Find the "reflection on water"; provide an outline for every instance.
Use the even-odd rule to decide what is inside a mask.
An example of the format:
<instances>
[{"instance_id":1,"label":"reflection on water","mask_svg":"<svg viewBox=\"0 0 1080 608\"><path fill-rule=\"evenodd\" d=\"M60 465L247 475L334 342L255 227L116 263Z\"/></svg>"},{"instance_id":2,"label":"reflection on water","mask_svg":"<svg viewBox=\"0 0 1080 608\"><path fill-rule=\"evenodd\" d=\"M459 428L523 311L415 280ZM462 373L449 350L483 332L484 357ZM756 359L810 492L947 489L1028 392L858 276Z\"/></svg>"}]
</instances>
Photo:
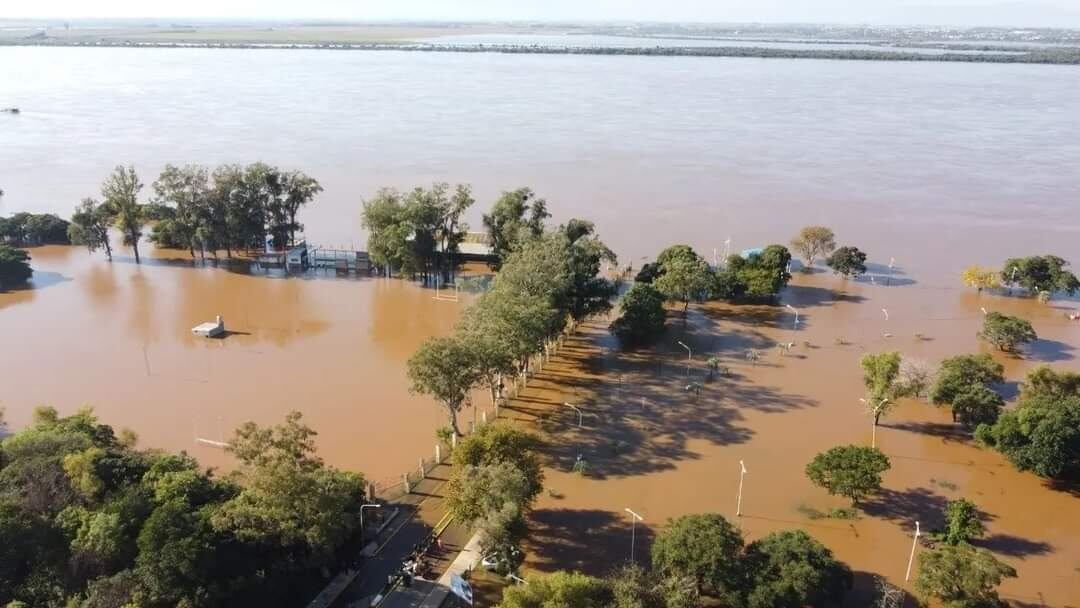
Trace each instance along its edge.
<instances>
[{"instance_id":1,"label":"reflection on water","mask_svg":"<svg viewBox=\"0 0 1080 608\"><path fill-rule=\"evenodd\" d=\"M275 279L189 263L164 262L148 251L149 263L138 266L75 248L48 247L35 250L36 271L71 278L44 288L0 294L0 334L5 336L5 348L0 350L0 369L6 370L1 395L10 423L18 427L28 422L33 405L51 404L66 412L88 403L109 423L136 429L144 445L191 451L208 464L229 465L222 452L192 443L196 427L222 426L224 433L245 420L275 423L290 409L299 409L319 432L320 454L333 463L363 471L378 479L411 468L419 451L434 443L433 429L442 423L442 413L430 400L408 395L403 364L422 339L450 331L461 304L434 301L427 290L393 279ZM231 335L221 341L194 337L189 328L222 314Z\"/></svg>"}]
</instances>

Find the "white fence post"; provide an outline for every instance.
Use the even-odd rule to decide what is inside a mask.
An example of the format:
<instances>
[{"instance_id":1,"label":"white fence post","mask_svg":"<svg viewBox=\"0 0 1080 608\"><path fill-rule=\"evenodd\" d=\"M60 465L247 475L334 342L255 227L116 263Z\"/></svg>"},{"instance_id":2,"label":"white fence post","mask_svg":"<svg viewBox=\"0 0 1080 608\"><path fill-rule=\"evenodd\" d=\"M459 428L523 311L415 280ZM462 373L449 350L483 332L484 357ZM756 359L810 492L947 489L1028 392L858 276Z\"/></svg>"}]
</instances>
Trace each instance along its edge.
<instances>
[{"instance_id":1,"label":"white fence post","mask_svg":"<svg viewBox=\"0 0 1080 608\"><path fill-rule=\"evenodd\" d=\"M407 474L403 474L402 477L402 481L404 489L406 494L410 493L411 491L410 485L407 476Z\"/></svg>"},{"instance_id":2,"label":"white fence post","mask_svg":"<svg viewBox=\"0 0 1080 608\"><path fill-rule=\"evenodd\" d=\"M435 446L435 456L436 462L437 464L441 464L442 460L441 455L441 445L437 444Z\"/></svg>"}]
</instances>

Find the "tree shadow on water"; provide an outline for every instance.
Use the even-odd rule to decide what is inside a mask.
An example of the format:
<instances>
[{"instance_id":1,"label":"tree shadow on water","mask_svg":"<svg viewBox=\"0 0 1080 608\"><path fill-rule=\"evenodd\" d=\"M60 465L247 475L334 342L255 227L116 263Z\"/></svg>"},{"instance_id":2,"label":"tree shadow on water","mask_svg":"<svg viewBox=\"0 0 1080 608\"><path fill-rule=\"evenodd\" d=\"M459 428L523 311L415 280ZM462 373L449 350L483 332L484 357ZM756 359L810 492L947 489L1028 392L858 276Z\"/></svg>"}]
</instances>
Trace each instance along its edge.
<instances>
[{"instance_id":1,"label":"tree shadow on water","mask_svg":"<svg viewBox=\"0 0 1080 608\"><path fill-rule=\"evenodd\" d=\"M974 541L971 544L1005 556L1020 558L1037 555L1043 555L1053 551L1053 546L1047 542L1037 541L1006 534L996 534Z\"/></svg>"},{"instance_id":2,"label":"tree shadow on water","mask_svg":"<svg viewBox=\"0 0 1080 608\"><path fill-rule=\"evenodd\" d=\"M1040 339L1030 344L1027 348L1027 358L1034 361L1050 363L1068 361L1075 358L1072 352L1076 350L1072 345L1056 340Z\"/></svg>"},{"instance_id":3,"label":"tree shadow on water","mask_svg":"<svg viewBox=\"0 0 1080 608\"><path fill-rule=\"evenodd\" d=\"M604 576L611 570L611 565L630 559L632 531L635 558L638 563L646 564L654 537L652 530L640 522L632 529L630 515L621 511L562 509L537 509L529 515L529 534L525 549L530 566L545 573L560 570L577 570L593 576Z\"/></svg>"},{"instance_id":4,"label":"tree shadow on water","mask_svg":"<svg viewBox=\"0 0 1080 608\"><path fill-rule=\"evenodd\" d=\"M907 525L917 521L927 524L922 527L928 530L940 524L948 501L947 498L927 488L920 487L902 490L883 489L860 505L862 510L868 515Z\"/></svg>"}]
</instances>

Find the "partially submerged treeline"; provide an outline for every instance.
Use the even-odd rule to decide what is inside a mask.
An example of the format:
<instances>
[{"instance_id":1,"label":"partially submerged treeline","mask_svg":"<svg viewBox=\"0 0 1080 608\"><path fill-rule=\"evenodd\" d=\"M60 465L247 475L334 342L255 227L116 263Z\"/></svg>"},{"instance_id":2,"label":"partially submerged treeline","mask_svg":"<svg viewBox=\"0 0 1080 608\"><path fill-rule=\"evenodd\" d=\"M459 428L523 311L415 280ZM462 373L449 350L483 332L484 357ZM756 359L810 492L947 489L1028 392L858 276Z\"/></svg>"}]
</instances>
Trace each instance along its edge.
<instances>
[{"instance_id":1,"label":"partially submerged treeline","mask_svg":"<svg viewBox=\"0 0 1080 608\"><path fill-rule=\"evenodd\" d=\"M87 197L76 209L68 232L73 243L87 246L92 251L103 249L110 260L113 253L108 230L114 226L122 234L124 246L131 246L136 262L140 261L138 245L147 224L153 222L150 239L161 247L187 249L194 258L197 250L202 257L208 252L215 258L222 249L231 257L233 252L263 248L270 236L275 247L282 248L293 244L297 232L304 228L296 219L300 208L313 201L322 188L316 180L299 171L286 171L260 162L244 166L231 164L211 169L201 165L167 166L152 185L153 195L147 200L139 200L144 186L133 167L118 166L101 186L102 201Z\"/></svg>"},{"instance_id":2,"label":"partially submerged treeline","mask_svg":"<svg viewBox=\"0 0 1080 608\"><path fill-rule=\"evenodd\" d=\"M565 328L590 316L610 310L616 290L615 282L600 276L603 262L616 263L616 255L597 237L593 223L576 218L556 227L545 226L546 210L527 188L503 194L484 220L492 234L501 267L490 288L468 307L451 336L431 339L424 343L408 362L408 373L413 391L433 396L445 406L452 431L460 435L456 414L468 401L472 389L487 389L494 405L500 398L506 376L527 375L532 360L538 355L547 356ZM373 230L370 239L377 244L384 237L382 232ZM399 236L408 229L399 229L394 236L407 245L408 239ZM407 252L400 260L406 260L416 252ZM372 207L370 202L364 211L367 218Z\"/></svg>"},{"instance_id":3,"label":"partially submerged treeline","mask_svg":"<svg viewBox=\"0 0 1080 608\"><path fill-rule=\"evenodd\" d=\"M146 608L252 606L301 606L325 583L324 572L340 568L360 551L359 509L364 495L364 477L327 466L315 455L313 433L293 411L280 426L261 427L248 422L237 429L227 448L237 458L237 469L223 478L201 468L190 456L136 448L135 434L100 423L89 409L61 418L53 408L37 408L32 423L0 442L0 605L11 607L47 607L110 608L132 605Z\"/></svg>"},{"instance_id":4,"label":"partially submerged treeline","mask_svg":"<svg viewBox=\"0 0 1080 608\"><path fill-rule=\"evenodd\" d=\"M462 219L464 212L476 202L468 185L457 184L451 193L448 183L437 183L428 188L418 187L404 193L391 188L382 189L372 198L363 203L362 224L369 231L368 246L371 261L389 275L396 272L411 278L418 277L426 283L436 277L448 282L458 264L458 250L469 229ZM529 187L503 193L494 203L489 214L483 214L483 224L495 257L492 267L498 269L504 259L525 239L540 236L544 230L544 222L550 217L544 199L537 198Z\"/></svg>"}]
</instances>

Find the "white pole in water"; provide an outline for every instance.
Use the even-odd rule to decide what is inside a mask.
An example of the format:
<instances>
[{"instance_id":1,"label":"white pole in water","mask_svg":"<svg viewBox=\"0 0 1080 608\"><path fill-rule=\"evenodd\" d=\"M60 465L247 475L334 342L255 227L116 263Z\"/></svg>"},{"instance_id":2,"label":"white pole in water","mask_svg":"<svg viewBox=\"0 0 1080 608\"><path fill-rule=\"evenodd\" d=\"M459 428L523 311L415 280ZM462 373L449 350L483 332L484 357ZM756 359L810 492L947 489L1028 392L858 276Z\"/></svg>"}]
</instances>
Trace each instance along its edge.
<instances>
[{"instance_id":1,"label":"white pole in water","mask_svg":"<svg viewBox=\"0 0 1080 608\"><path fill-rule=\"evenodd\" d=\"M793 312L795 316L794 320L793 329L797 329L799 321L799 314L798 310L791 305L787 303L786 307Z\"/></svg>"},{"instance_id":2,"label":"white pole in water","mask_svg":"<svg viewBox=\"0 0 1080 608\"><path fill-rule=\"evenodd\" d=\"M882 308L884 309L881 309L884 315L885 321L888 321L889 319L889 314L887 310L888 309Z\"/></svg>"},{"instance_id":3,"label":"white pole in water","mask_svg":"<svg viewBox=\"0 0 1080 608\"><path fill-rule=\"evenodd\" d=\"M578 407L571 404L567 402L564 402L564 405L571 408L576 411L579 415L579 428L582 428L583 424L583 413Z\"/></svg>"},{"instance_id":4,"label":"white pole in water","mask_svg":"<svg viewBox=\"0 0 1080 608\"><path fill-rule=\"evenodd\" d=\"M690 366L692 359L692 352L691 348L681 341L676 342L688 351L688 357L686 370L686 374L689 379L690 373Z\"/></svg>"},{"instance_id":5,"label":"white pole in water","mask_svg":"<svg viewBox=\"0 0 1080 608\"><path fill-rule=\"evenodd\" d=\"M920 528L919 522L916 520L916 530L913 538L913 542L906 573L905 578L905 582L909 581L914 556L918 540L921 533Z\"/></svg>"},{"instance_id":6,"label":"white pole in water","mask_svg":"<svg viewBox=\"0 0 1080 608\"><path fill-rule=\"evenodd\" d=\"M741 518L741 504L743 487L745 474L748 473L743 460L739 460L740 468L740 478L738 491L737 506L737 511L736 515Z\"/></svg>"},{"instance_id":7,"label":"white pole in water","mask_svg":"<svg viewBox=\"0 0 1080 608\"><path fill-rule=\"evenodd\" d=\"M635 551L636 529L636 525L637 521L643 521L643 518L635 512L629 508L623 509L632 516L632 529L631 550L630 554L631 562L635 561Z\"/></svg>"}]
</instances>

